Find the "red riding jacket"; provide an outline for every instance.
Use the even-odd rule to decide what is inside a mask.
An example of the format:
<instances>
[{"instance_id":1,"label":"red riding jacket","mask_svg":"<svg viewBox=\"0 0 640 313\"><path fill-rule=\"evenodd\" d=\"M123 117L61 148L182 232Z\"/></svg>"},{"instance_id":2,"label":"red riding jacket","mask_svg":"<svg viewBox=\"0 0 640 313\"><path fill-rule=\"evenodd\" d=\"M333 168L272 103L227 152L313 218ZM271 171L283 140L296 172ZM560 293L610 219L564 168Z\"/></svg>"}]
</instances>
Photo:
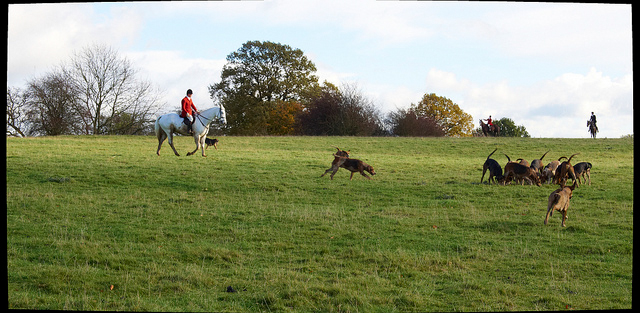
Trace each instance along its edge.
<instances>
[{"instance_id":1,"label":"red riding jacket","mask_svg":"<svg viewBox=\"0 0 640 313\"><path fill-rule=\"evenodd\" d=\"M194 116L193 115L192 111L197 111L197 110L192 101L190 98L185 96L182 100L182 111L180 115L183 118L187 116L187 114Z\"/></svg>"}]
</instances>

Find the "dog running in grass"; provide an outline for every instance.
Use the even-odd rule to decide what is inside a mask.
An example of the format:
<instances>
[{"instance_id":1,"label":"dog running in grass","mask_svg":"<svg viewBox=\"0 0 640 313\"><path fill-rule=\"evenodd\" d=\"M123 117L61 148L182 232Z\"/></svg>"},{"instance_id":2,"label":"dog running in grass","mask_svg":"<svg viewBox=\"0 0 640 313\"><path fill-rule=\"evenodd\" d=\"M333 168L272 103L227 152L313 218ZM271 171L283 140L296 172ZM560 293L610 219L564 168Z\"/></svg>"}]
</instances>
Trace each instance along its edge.
<instances>
[{"instance_id":1,"label":"dog running in grass","mask_svg":"<svg viewBox=\"0 0 640 313\"><path fill-rule=\"evenodd\" d=\"M371 179L372 178L365 174L365 171L371 174L372 176L376 174L373 167L360 160L341 156L337 154L333 154L335 159L332 162L331 168L327 169L320 177L322 177L328 173L332 171L330 178L332 179L340 167L347 169L351 172L350 179L351 181L354 173L358 172L367 179Z\"/></svg>"},{"instance_id":2,"label":"dog running in grass","mask_svg":"<svg viewBox=\"0 0 640 313\"><path fill-rule=\"evenodd\" d=\"M207 150L209 146L214 146L214 147L217 151L217 143L220 142L216 139L213 139L205 138L205 142L206 148Z\"/></svg>"},{"instance_id":3,"label":"dog running in grass","mask_svg":"<svg viewBox=\"0 0 640 313\"><path fill-rule=\"evenodd\" d=\"M567 211L572 197L572 193L578 184L575 180L572 186L564 186L560 185L562 188L557 189L550 194L548 200L548 209L545 220L544 219L544 224L547 225L549 217L553 215L553 211L559 211L563 214L561 227L566 227L565 222L567 218Z\"/></svg>"},{"instance_id":4,"label":"dog running in grass","mask_svg":"<svg viewBox=\"0 0 640 313\"><path fill-rule=\"evenodd\" d=\"M348 159L350 150L348 151L342 150L339 148L335 146L332 146L332 147L337 149L337 152L333 155L335 156L339 156L334 158L334 159L331 164L332 168L339 162L340 162L340 159L338 157L347 157ZM341 165L337 165L338 167ZM333 177L333 176L334 175L330 176ZM326 175L326 172L325 173Z\"/></svg>"}]
</instances>

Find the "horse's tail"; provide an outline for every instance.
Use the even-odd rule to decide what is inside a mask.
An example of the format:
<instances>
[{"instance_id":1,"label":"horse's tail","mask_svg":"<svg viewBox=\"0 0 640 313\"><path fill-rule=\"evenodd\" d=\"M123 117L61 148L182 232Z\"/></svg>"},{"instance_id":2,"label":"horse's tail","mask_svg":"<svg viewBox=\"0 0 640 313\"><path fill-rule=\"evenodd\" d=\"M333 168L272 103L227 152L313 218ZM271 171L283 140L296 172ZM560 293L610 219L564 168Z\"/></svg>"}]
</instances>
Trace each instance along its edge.
<instances>
[{"instance_id":1,"label":"horse's tail","mask_svg":"<svg viewBox=\"0 0 640 313\"><path fill-rule=\"evenodd\" d=\"M154 128L156 136L160 139L162 135L161 136L162 132L161 127L160 128L159 122L162 117L161 115L160 118L159 116L155 122Z\"/></svg>"}]
</instances>

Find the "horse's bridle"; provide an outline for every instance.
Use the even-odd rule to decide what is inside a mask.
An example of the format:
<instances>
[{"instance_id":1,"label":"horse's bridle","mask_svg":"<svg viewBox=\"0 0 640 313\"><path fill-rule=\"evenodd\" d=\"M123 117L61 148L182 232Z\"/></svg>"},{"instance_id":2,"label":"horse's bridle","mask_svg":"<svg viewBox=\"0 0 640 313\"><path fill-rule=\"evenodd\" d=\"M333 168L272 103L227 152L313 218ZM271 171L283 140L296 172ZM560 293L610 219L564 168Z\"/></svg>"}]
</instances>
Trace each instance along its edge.
<instances>
[{"instance_id":1,"label":"horse's bridle","mask_svg":"<svg viewBox=\"0 0 640 313\"><path fill-rule=\"evenodd\" d=\"M200 118L201 114L198 112L197 111L194 115L197 119L202 125L203 127L207 127L206 126L202 121ZM215 114L211 119L204 118L206 119L210 122L209 123L215 118Z\"/></svg>"}]
</instances>

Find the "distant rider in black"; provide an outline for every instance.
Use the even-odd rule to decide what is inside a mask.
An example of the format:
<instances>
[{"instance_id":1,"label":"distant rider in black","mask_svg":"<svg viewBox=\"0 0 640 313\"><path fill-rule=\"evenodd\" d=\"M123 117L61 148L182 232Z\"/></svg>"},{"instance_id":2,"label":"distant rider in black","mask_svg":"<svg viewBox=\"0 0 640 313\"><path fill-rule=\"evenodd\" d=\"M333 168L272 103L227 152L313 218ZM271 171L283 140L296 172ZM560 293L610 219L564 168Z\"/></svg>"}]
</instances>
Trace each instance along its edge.
<instances>
[{"instance_id":1,"label":"distant rider in black","mask_svg":"<svg viewBox=\"0 0 640 313\"><path fill-rule=\"evenodd\" d=\"M591 120L591 122L594 126L597 132L598 129L596 123L596 115L595 117L594 112L591 112L590 122Z\"/></svg>"}]
</instances>

